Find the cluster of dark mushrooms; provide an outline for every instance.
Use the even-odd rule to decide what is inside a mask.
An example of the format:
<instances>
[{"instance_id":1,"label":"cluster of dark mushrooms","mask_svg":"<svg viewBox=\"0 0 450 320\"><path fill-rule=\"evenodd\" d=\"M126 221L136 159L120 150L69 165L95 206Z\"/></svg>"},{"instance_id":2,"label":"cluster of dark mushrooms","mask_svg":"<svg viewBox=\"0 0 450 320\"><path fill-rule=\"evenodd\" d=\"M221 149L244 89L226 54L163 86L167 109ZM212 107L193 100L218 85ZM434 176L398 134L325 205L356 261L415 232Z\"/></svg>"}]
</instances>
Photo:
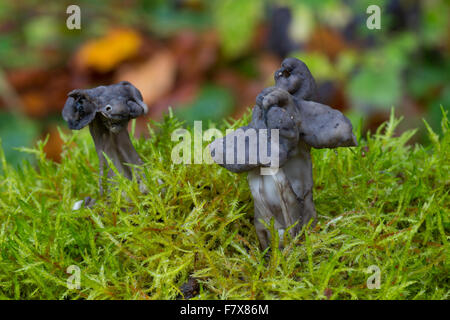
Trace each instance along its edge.
<instances>
[{"instance_id":1,"label":"cluster of dark mushrooms","mask_svg":"<svg viewBox=\"0 0 450 320\"><path fill-rule=\"evenodd\" d=\"M249 124L222 138L214 141L210 144L211 156L218 164L235 173L248 172L248 181L254 201L255 218L254 223L261 247L265 249L270 245L271 235L266 226L274 219L274 227L282 237L287 230L294 238L303 227L316 217L312 191L313 186L312 167L310 148L329 148L357 146L350 121L339 111L317 102L317 91L315 81L307 67L302 61L294 58L288 58L283 61L281 68L275 72L275 86L264 89L258 96L252 112L252 119ZM119 172L129 179L142 180L142 174L136 167L142 165L142 161L132 144L127 128L128 121L146 113L147 108L138 89L128 82L121 82L117 84L70 92L63 110L63 118L68 122L69 128L78 130L88 125L98 154L100 166L100 194L104 192L102 176L112 177L114 173L108 165L105 155L110 159ZM231 139L235 140L236 132L246 132L251 129L255 132L268 132L266 141L257 141L258 146L266 142L269 150L276 150L277 164L264 161L257 155L253 157L247 140L241 145L227 143ZM237 163L223 158L224 154L235 158L240 147L245 149L244 161ZM269 174L260 172L262 168L270 169ZM271 135L274 129L277 133L277 139Z\"/></svg>"}]
</instances>

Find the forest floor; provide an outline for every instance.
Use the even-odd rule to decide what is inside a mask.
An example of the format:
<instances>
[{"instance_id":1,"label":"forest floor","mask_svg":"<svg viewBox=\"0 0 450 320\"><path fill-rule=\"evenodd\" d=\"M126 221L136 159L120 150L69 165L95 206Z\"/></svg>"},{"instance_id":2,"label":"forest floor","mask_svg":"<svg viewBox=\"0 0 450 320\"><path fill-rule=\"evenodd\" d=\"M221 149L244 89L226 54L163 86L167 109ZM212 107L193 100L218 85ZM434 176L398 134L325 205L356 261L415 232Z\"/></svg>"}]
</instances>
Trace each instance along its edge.
<instances>
[{"instance_id":1,"label":"forest floor","mask_svg":"<svg viewBox=\"0 0 450 320\"><path fill-rule=\"evenodd\" d=\"M438 136L428 127L430 142L428 146L407 144L416 131L395 135L395 129L399 122L394 116L374 133L363 137L357 129L359 147L313 150L314 197L319 220L315 227L306 229L294 239L284 238L286 246L282 251L275 246L266 252L260 251L253 223L253 203L245 174L233 174L214 164L173 164L170 153L178 141L171 141L171 133L182 125L173 117L167 116L163 122L149 125L151 139L132 139L143 160L148 194L141 194L136 181L131 182L122 177L115 177L108 196L98 196L98 160L88 129L63 136L64 143L62 161L57 163L47 159L43 150L45 142L39 142L35 149L21 149L36 156L34 163L24 163L19 170L8 164L0 152L2 167L0 175L0 299L175 299L184 296L199 299L450 299L449 247L450 133L445 113L442 122L442 136ZM74 204L89 195L98 200L93 207L73 210ZM79 271L79 289L66 284L73 284ZM231 125L235 127L244 124L245 119Z\"/></svg>"}]
</instances>

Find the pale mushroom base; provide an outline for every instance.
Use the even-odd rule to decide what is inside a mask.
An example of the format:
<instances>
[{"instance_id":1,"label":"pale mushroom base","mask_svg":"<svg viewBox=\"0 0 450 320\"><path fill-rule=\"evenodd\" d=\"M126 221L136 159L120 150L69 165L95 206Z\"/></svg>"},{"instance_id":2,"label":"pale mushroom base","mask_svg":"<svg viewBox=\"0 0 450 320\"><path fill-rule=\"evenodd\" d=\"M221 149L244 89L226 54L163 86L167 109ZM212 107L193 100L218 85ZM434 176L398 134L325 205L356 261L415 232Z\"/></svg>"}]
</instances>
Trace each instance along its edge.
<instances>
[{"instance_id":1,"label":"pale mushroom base","mask_svg":"<svg viewBox=\"0 0 450 320\"><path fill-rule=\"evenodd\" d=\"M248 174L248 180L250 188L254 201L254 223L257 235L259 239L261 248L265 249L271 244L271 237L270 232L264 224L270 226L272 217L274 220L274 229L279 235L279 247L284 248L285 233L287 230L293 239L301 230L303 226L308 224L310 220L316 218L316 213L313 198L312 187L313 189L312 166L309 146L301 142L291 158L280 168L272 175L261 175L260 168L253 169ZM315 219L312 224L316 224Z\"/></svg>"}]
</instances>

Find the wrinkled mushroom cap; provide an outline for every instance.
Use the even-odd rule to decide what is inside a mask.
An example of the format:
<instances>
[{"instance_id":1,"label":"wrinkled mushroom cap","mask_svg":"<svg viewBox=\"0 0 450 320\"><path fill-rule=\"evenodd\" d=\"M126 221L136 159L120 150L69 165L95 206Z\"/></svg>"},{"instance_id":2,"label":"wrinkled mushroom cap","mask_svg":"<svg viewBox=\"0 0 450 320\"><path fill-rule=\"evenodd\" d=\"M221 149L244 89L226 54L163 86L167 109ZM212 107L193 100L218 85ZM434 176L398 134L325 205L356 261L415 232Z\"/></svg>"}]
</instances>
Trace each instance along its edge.
<instances>
[{"instance_id":1,"label":"wrinkled mushroom cap","mask_svg":"<svg viewBox=\"0 0 450 320\"><path fill-rule=\"evenodd\" d=\"M317 100L317 88L313 77L305 63L298 59L290 57L283 60L280 68L274 74L276 86L287 91L292 95L299 99L308 100Z\"/></svg>"},{"instance_id":2,"label":"wrinkled mushroom cap","mask_svg":"<svg viewBox=\"0 0 450 320\"><path fill-rule=\"evenodd\" d=\"M131 119L147 113L147 107L143 101L142 96L138 89L128 82L123 81L116 84L88 89L77 89L70 92L62 112L62 116L67 123L70 129L75 130L81 129L93 121L96 116L100 114L106 127L112 131L115 131L125 125Z\"/></svg>"}]
</instances>

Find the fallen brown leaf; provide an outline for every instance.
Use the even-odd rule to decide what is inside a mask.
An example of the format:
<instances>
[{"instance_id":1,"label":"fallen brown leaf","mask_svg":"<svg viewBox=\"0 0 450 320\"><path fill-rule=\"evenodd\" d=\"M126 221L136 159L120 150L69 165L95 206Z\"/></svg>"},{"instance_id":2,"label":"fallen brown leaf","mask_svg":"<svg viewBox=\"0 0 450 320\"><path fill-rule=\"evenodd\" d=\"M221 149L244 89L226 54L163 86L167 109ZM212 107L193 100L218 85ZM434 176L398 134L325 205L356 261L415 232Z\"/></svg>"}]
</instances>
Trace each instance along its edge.
<instances>
[{"instance_id":1,"label":"fallen brown leaf","mask_svg":"<svg viewBox=\"0 0 450 320\"><path fill-rule=\"evenodd\" d=\"M75 62L78 67L84 69L92 69L98 72L103 73L109 72L122 62L135 56L138 52L142 41L140 35L135 31L131 29L113 29L104 36L100 38L89 41L82 46L76 54Z\"/></svg>"},{"instance_id":2,"label":"fallen brown leaf","mask_svg":"<svg viewBox=\"0 0 450 320\"><path fill-rule=\"evenodd\" d=\"M141 91L144 101L149 107L168 92L172 89L176 75L176 65L174 57L170 51L163 49L158 52L149 58L148 60L141 64L125 67L120 70L116 78L116 81L129 81Z\"/></svg>"},{"instance_id":3,"label":"fallen brown leaf","mask_svg":"<svg viewBox=\"0 0 450 320\"><path fill-rule=\"evenodd\" d=\"M320 27L315 29L307 44L307 49L310 51L317 51L325 53L331 60L335 60L338 56L341 51L347 48L347 45L341 35L336 31L330 28L326 27Z\"/></svg>"},{"instance_id":4,"label":"fallen brown leaf","mask_svg":"<svg viewBox=\"0 0 450 320\"><path fill-rule=\"evenodd\" d=\"M43 138L44 140L47 134L49 134L49 138L44 148L44 151L49 159L52 159L53 161L60 162L61 160L61 154L63 141L62 140L56 126L53 125L46 129L45 135L44 133Z\"/></svg>"}]
</instances>

